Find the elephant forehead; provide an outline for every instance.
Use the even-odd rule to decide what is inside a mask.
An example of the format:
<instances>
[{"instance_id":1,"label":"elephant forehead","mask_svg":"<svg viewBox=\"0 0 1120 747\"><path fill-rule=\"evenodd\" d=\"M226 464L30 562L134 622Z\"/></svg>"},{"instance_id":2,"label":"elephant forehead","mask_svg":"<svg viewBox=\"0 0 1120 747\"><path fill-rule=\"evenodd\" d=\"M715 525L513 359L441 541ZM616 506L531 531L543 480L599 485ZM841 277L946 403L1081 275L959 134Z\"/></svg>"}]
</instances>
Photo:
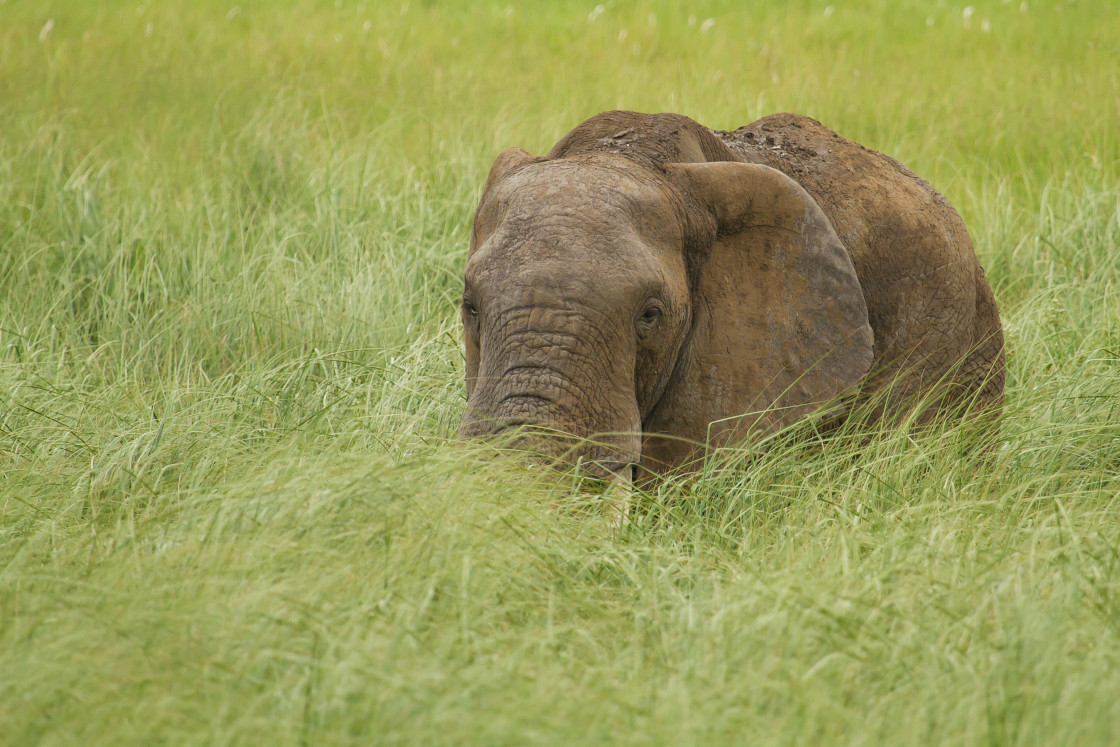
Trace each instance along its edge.
<instances>
[{"instance_id":1,"label":"elephant forehead","mask_svg":"<svg viewBox=\"0 0 1120 747\"><path fill-rule=\"evenodd\" d=\"M497 228L468 260L466 273L469 280L489 280L513 287L528 285L543 288L592 291L617 286L646 285L664 280L666 273L676 272L680 258L670 254L662 258L626 226L600 230L592 223L554 217L527 224L514 220L506 221Z\"/></svg>"},{"instance_id":2,"label":"elephant forehead","mask_svg":"<svg viewBox=\"0 0 1120 747\"><path fill-rule=\"evenodd\" d=\"M588 233L607 238L617 233L637 232L643 240L661 243L679 240L682 233L680 211L671 198L667 183L652 173L626 162L615 163L594 159L546 161L520 169L497 184L483 200L480 220L492 215L502 222L518 224L523 230L543 229L572 234Z\"/></svg>"}]
</instances>

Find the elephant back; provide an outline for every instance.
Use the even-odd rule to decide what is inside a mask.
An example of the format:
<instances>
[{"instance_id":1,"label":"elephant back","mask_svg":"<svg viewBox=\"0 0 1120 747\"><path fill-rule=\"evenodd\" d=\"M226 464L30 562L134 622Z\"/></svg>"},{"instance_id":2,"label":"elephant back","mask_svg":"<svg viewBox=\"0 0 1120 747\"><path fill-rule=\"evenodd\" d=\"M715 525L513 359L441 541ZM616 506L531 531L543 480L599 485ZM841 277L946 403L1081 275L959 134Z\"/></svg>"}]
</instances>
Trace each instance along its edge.
<instances>
[{"instance_id":1,"label":"elephant back","mask_svg":"<svg viewBox=\"0 0 1120 747\"><path fill-rule=\"evenodd\" d=\"M602 113L583 122L561 139L550 151L547 158L556 159L593 153L608 153L622 156L641 165L655 169L670 163L691 163L737 161L743 160L710 130L683 115L667 113L649 114L617 110Z\"/></svg>"}]
</instances>

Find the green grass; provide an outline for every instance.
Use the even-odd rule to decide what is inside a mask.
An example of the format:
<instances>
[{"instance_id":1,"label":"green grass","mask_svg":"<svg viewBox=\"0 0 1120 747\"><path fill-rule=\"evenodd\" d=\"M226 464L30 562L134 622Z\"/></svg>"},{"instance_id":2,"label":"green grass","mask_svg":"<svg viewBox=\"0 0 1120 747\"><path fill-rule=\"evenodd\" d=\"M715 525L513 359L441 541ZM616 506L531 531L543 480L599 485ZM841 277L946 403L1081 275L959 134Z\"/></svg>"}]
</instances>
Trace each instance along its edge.
<instances>
[{"instance_id":1,"label":"green grass","mask_svg":"<svg viewBox=\"0 0 1120 747\"><path fill-rule=\"evenodd\" d=\"M1111 2L976 2L966 25L963 2L694 2L539 3L216 2L105 3L6 0L0 17L0 743L171 743L1116 744L1120 739L1120 33ZM999 440L982 450L969 426L841 436L825 444L794 437L720 456L697 480L670 480L651 490L645 510L621 529L577 483L453 441L464 403L457 301L472 209L492 157L511 144L540 153L585 117L613 107L684 113L712 127L732 128L774 111L799 111L903 160L945 193L965 217L1000 303L1010 350L1007 404Z\"/></svg>"}]
</instances>

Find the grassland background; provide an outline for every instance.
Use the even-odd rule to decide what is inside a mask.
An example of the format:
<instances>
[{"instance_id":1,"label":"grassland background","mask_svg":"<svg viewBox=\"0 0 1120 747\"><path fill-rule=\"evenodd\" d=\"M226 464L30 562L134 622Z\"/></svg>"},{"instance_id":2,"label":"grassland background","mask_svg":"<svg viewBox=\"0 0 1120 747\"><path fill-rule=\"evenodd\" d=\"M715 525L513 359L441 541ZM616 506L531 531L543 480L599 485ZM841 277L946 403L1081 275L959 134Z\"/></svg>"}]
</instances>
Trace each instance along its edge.
<instances>
[{"instance_id":1,"label":"grassland background","mask_svg":"<svg viewBox=\"0 0 1120 747\"><path fill-rule=\"evenodd\" d=\"M543 2L74 2L0 0L0 743L173 743L1114 744L1120 741L1120 31L1112 2L854 2ZM691 481L671 480L648 497L649 509L621 530L576 485L450 443L464 405L457 301L471 213L490 160L510 144L542 152L583 118L609 108L682 112L711 127L732 128L774 111L798 111L901 159L945 193L964 215L1001 306L1011 357L1002 441L981 457L965 427L815 443L794 439Z\"/></svg>"}]
</instances>

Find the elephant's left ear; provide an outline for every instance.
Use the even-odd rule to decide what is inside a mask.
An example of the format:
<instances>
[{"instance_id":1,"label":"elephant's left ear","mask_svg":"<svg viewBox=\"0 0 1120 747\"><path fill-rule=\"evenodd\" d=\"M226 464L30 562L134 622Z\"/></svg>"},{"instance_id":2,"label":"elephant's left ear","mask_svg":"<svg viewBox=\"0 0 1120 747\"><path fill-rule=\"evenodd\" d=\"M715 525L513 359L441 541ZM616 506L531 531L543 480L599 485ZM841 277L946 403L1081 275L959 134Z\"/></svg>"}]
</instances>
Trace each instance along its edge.
<instances>
[{"instance_id":1,"label":"elephant's left ear","mask_svg":"<svg viewBox=\"0 0 1120 747\"><path fill-rule=\"evenodd\" d=\"M693 442L724 443L751 430L771 431L800 417L855 388L872 364L873 340L865 299L849 254L819 206L800 185L774 168L737 162L668 164L665 168L671 180L713 216L719 228L709 257L700 270L693 297L694 329L684 348L677 374L645 425L647 433L662 433ZM671 467L684 461L687 455L680 441L653 438L647 444L647 453L655 461Z\"/></svg>"}]
</instances>

